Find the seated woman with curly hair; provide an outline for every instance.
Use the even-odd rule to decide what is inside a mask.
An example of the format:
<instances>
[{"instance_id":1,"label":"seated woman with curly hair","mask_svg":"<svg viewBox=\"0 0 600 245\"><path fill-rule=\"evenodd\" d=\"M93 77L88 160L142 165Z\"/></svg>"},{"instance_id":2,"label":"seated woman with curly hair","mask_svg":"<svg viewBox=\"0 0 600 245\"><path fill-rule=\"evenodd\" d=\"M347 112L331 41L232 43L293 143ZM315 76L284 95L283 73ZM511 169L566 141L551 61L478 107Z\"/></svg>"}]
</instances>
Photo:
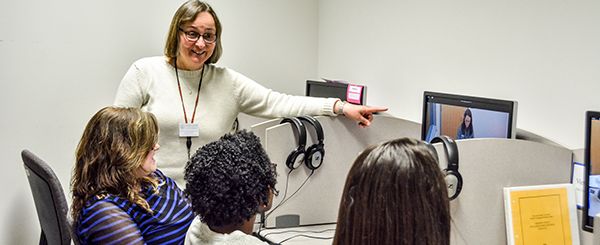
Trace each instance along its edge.
<instances>
[{"instance_id":1,"label":"seated woman with curly hair","mask_svg":"<svg viewBox=\"0 0 600 245\"><path fill-rule=\"evenodd\" d=\"M157 169L154 155L159 148L158 142L158 129L156 118L150 113L132 108L118 108L106 107L97 112L88 123L76 151L76 160L71 183L73 198L71 212L74 222L74 230L80 244L183 244L186 232L194 217L190 205L174 181Z\"/></svg>"},{"instance_id":2,"label":"seated woman with curly hair","mask_svg":"<svg viewBox=\"0 0 600 245\"><path fill-rule=\"evenodd\" d=\"M225 135L218 140L204 146L197 151L188 163L185 170L186 190L194 211L198 216L194 220L188 232L185 244L266 244L251 234L256 214L270 209L272 201L274 187L276 183L276 174L275 169L261 145L258 137L249 132L241 131Z\"/></svg>"}]
</instances>

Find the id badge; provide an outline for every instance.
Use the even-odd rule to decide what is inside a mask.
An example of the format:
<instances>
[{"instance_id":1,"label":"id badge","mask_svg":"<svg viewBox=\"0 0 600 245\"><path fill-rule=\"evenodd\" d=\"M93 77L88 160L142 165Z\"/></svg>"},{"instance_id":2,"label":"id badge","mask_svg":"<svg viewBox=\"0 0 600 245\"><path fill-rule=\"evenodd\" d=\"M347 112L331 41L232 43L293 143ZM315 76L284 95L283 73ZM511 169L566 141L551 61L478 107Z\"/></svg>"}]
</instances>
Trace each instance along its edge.
<instances>
[{"instance_id":1,"label":"id badge","mask_svg":"<svg viewBox=\"0 0 600 245\"><path fill-rule=\"evenodd\" d=\"M197 123L179 123L179 137L198 137L199 135L199 124Z\"/></svg>"}]
</instances>

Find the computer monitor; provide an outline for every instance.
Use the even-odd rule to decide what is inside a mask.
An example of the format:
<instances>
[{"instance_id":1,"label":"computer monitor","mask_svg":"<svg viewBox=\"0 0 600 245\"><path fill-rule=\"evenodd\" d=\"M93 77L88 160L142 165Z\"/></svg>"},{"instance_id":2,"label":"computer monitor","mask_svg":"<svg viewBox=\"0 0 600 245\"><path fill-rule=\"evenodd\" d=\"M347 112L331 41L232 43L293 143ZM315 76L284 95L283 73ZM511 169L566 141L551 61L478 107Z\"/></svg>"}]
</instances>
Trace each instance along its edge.
<instances>
[{"instance_id":1,"label":"computer monitor","mask_svg":"<svg viewBox=\"0 0 600 245\"><path fill-rule=\"evenodd\" d=\"M513 101L502 100L469 96L424 91L423 104L422 127L421 139L429 142L435 137L441 135L446 135L456 140L471 138L515 138L516 132L516 124L517 102Z\"/></svg>"},{"instance_id":2,"label":"computer monitor","mask_svg":"<svg viewBox=\"0 0 600 245\"><path fill-rule=\"evenodd\" d=\"M306 83L306 96L317 97L334 98L338 98L351 103L355 104L366 105L366 86L337 82L327 82L307 80Z\"/></svg>"},{"instance_id":3,"label":"computer monitor","mask_svg":"<svg viewBox=\"0 0 600 245\"><path fill-rule=\"evenodd\" d=\"M585 121L585 139L584 158L585 164L584 190L583 229L589 231L593 231L594 216L600 212L600 112L596 111L587 111Z\"/></svg>"}]
</instances>

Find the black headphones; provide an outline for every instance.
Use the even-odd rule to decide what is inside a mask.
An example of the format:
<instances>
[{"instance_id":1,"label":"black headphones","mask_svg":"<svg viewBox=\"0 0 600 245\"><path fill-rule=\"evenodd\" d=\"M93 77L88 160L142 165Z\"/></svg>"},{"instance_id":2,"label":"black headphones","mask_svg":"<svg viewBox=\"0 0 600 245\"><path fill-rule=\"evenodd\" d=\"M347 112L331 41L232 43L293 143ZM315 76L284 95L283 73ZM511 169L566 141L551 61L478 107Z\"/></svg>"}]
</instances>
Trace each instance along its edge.
<instances>
[{"instance_id":1,"label":"black headphones","mask_svg":"<svg viewBox=\"0 0 600 245\"><path fill-rule=\"evenodd\" d=\"M448 196L450 200L457 198L461 191L463 182L462 177L458 170L459 170L459 154L457 146L453 139L445 135L441 135L436 137L431 140L431 144L441 142L443 143L444 149L445 154L448 161L447 168L443 170L444 174L444 178L446 182L448 190ZM434 155L437 159L437 153L433 147L434 146L429 145L435 154Z\"/></svg>"},{"instance_id":2,"label":"black headphones","mask_svg":"<svg viewBox=\"0 0 600 245\"><path fill-rule=\"evenodd\" d=\"M309 116L301 116L297 118L301 120L301 121L305 121L312 125L316 132L318 142L310 146L306 149L305 158L305 165L311 170L315 170L319 168L322 164L325 153L324 146L324 135L322 127L318 120L313 117Z\"/></svg>"},{"instance_id":3,"label":"black headphones","mask_svg":"<svg viewBox=\"0 0 600 245\"><path fill-rule=\"evenodd\" d=\"M304 159L305 152L306 138L306 130L304 126L299 119L295 118L285 118L279 123L281 124L286 123L290 123L293 129L298 135L298 141L297 146L288 156L286 160L286 166L292 170L297 168L301 164Z\"/></svg>"}]
</instances>

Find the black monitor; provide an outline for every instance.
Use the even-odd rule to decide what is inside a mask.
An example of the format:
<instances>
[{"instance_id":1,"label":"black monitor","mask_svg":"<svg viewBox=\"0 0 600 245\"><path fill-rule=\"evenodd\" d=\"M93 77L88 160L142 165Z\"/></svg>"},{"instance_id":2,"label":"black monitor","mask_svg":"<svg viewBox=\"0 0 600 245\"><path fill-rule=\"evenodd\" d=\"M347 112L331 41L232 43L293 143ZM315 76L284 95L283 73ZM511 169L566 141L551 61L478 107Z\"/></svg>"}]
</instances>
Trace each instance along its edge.
<instances>
[{"instance_id":1,"label":"black monitor","mask_svg":"<svg viewBox=\"0 0 600 245\"><path fill-rule=\"evenodd\" d=\"M349 84L340 82L328 82L308 80L306 82L306 96L316 97L333 98L338 98L345 101L355 104L366 105L366 86Z\"/></svg>"},{"instance_id":2,"label":"black monitor","mask_svg":"<svg viewBox=\"0 0 600 245\"><path fill-rule=\"evenodd\" d=\"M516 124L517 102L513 101L502 100L469 96L433 92L425 91L423 102L422 127L421 139L429 142L435 137L441 135L446 135L456 140L471 138L515 138L516 130Z\"/></svg>"},{"instance_id":3,"label":"black monitor","mask_svg":"<svg viewBox=\"0 0 600 245\"><path fill-rule=\"evenodd\" d=\"M589 231L593 231L594 216L600 212L600 112L596 111L587 111L585 121L585 139L584 158L585 164L584 190L583 229Z\"/></svg>"}]
</instances>

